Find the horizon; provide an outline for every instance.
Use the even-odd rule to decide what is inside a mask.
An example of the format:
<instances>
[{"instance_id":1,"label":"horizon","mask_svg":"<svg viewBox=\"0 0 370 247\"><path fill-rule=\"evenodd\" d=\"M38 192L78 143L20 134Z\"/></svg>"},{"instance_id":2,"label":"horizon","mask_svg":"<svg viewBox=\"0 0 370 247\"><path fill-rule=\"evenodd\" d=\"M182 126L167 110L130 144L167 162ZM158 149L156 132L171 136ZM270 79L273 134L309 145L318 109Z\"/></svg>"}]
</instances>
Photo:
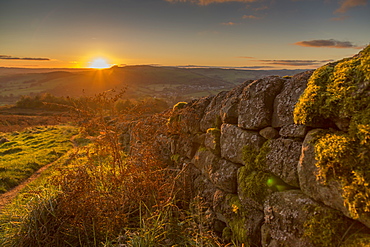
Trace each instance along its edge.
<instances>
[{"instance_id":1,"label":"horizon","mask_svg":"<svg viewBox=\"0 0 370 247\"><path fill-rule=\"evenodd\" d=\"M315 69L329 62L355 55L370 42L370 7L367 0L330 0L308 1L283 0L278 2L270 0L108 0L103 2L96 0L66 0L62 2L54 0L14 0L0 2L0 67L37 68L41 69L52 68L66 69L71 68L108 68L115 65L122 66L149 65L165 67L206 67L263 70L298 69Z\"/></svg>"}]
</instances>

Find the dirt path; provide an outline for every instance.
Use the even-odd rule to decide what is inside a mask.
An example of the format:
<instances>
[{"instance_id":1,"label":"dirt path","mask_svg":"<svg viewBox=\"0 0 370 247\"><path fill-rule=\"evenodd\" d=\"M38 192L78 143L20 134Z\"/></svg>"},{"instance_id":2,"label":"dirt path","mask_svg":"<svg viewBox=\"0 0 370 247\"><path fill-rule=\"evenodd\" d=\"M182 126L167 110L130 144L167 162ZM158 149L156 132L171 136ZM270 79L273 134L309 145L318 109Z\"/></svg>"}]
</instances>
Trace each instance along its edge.
<instances>
[{"instance_id":1,"label":"dirt path","mask_svg":"<svg viewBox=\"0 0 370 247\"><path fill-rule=\"evenodd\" d=\"M0 214L5 206L8 204L16 197L20 190L21 190L25 187L30 183L39 177L42 173L45 170L55 163L57 161L54 161L42 167L34 173L28 178L20 184L12 189L8 191L3 194L0 194ZM71 138L71 142L72 142L74 147L76 148L78 146L75 140L74 140L76 136L72 136Z\"/></svg>"},{"instance_id":2,"label":"dirt path","mask_svg":"<svg viewBox=\"0 0 370 247\"><path fill-rule=\"evenodd\" d=\"M40 176L42 172L52 165L55 162L53 162L49 164L44 166L31 175L30 177L17 186L10 190L0 195L0 214L4 207L12 201L16 196L19 192L21 190L25 187L30 183L36 179Z\"/></svg>"}]
</instances>

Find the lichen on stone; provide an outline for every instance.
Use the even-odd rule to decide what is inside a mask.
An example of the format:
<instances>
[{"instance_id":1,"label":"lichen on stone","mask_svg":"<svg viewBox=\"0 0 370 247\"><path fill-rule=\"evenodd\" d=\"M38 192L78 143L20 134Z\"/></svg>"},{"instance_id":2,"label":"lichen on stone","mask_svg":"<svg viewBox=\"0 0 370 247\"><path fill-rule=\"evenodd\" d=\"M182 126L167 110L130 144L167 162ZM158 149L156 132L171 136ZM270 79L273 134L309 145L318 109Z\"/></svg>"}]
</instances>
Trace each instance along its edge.
<instances>
[{"instance_id":1,"label":"lichen on stone","mask_svg":"<svg viewBox=\"0 0 370 247\"><path fill-rule=\"evenodd\" d=\"M355 57L344 59L336 63L328 64L317 69L310 78L306 89L300 98L294 110L294 120L296 124L314 125L319 120L333 118L352 118L369 107L370 99L368 92L370 85L364 86L365 82L370 79L370 46L368 46Z\"/></svg>"},{"instance_id":2,"label":"lichen on stone","mask_svg":"<svg viewBox=\"0 0 370 247\"><path fill-rule=\"evenodd\" d=\"M344 59L336 63L326 65L316 70L309 80L307 88L300 98L294 110L294 119L296 124L304 124L315 127L318 122L333 121L341 131L337 130L329 130L319 133L314 139L315 153L317 161L316 165L319 169L318 178L324 182L331 178L339 180L342 185L344 202L352 217L356 218L365 213L370 220L370 190L369 186L370 178L370 66L370 44L357 55L351 58Z\"/></svg>"}]
</instances>

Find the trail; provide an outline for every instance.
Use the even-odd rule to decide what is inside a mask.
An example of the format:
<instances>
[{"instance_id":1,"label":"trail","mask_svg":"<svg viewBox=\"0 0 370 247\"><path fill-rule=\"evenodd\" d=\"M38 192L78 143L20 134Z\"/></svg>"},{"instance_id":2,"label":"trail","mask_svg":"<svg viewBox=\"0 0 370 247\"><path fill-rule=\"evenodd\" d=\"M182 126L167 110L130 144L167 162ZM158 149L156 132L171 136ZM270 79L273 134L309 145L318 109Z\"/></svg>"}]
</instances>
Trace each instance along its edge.
<instances>
[{"instance_id":1,"label":"trail","mask_svg":"<svg viewBox=\"0 0 370 247\"><path fill-rule=\"evenodd\" d=\"M8 204L16 197L20 190L21 190L27 186L30 183L36 179L41 175L43 171L50 167L54 162L52 162L42 167L34 173L28 178L20 184L17 186L8 191L3 194L0 195L0 214L5 206Z\"/></svg>"},{"instance_id":2,"label":"trail","mask_svg":"<svg viewBox=\"0 0 370 247\"><path fill-rule=\"evenodd\" d=\"M0 214L1 214L4 207L8 204L16 197L18 193L30 183L38 178L42 173L44 171L54 164L58 159L42 167L31 175L31 176L24 181L22 183L8 191L2 194L0 194ZM79 145L75 141L76 134L75 136L72 136L70 140L75 148Z\"/></svg>"}]
</instances>

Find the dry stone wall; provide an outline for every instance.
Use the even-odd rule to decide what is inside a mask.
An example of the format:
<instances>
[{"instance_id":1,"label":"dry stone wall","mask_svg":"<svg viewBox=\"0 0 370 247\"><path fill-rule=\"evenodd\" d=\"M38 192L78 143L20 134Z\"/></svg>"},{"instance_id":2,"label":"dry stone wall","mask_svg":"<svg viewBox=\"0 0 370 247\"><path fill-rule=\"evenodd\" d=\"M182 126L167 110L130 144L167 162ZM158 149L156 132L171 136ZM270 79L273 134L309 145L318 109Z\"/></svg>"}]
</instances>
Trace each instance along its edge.
<instances>
[{"instance_id":1,"label":"dry stone wall","mask_svg":"<svg viewBox=\"0 0 370 247\"><path fill-rule=\"evenodd\" d=\"M358 216L351 215L343 200L343 189L339 181L333 179L324 183L317 178L316 158L312 140L317 129L324 127L336 128L335 124L328 121L324 124L307 126L295 124L293 118L294 107L307 86L307 82L313 72L309 71L288 78L272 76L253 81L248 81L228 92L222 92L215 96L199 99L182 105L181 109L176 107L168 114L167 124L156 127L161 129L161 148L186 182L185 190L190 201L197 196L202 197L208 208L207 213L212 222L210 227L227 241L233 241L235 245L272 247L281 246L370 246L370 218L368 212ZM128 138L133 146L138 142L137 137Z\"/></svg>"}]
</instances>

